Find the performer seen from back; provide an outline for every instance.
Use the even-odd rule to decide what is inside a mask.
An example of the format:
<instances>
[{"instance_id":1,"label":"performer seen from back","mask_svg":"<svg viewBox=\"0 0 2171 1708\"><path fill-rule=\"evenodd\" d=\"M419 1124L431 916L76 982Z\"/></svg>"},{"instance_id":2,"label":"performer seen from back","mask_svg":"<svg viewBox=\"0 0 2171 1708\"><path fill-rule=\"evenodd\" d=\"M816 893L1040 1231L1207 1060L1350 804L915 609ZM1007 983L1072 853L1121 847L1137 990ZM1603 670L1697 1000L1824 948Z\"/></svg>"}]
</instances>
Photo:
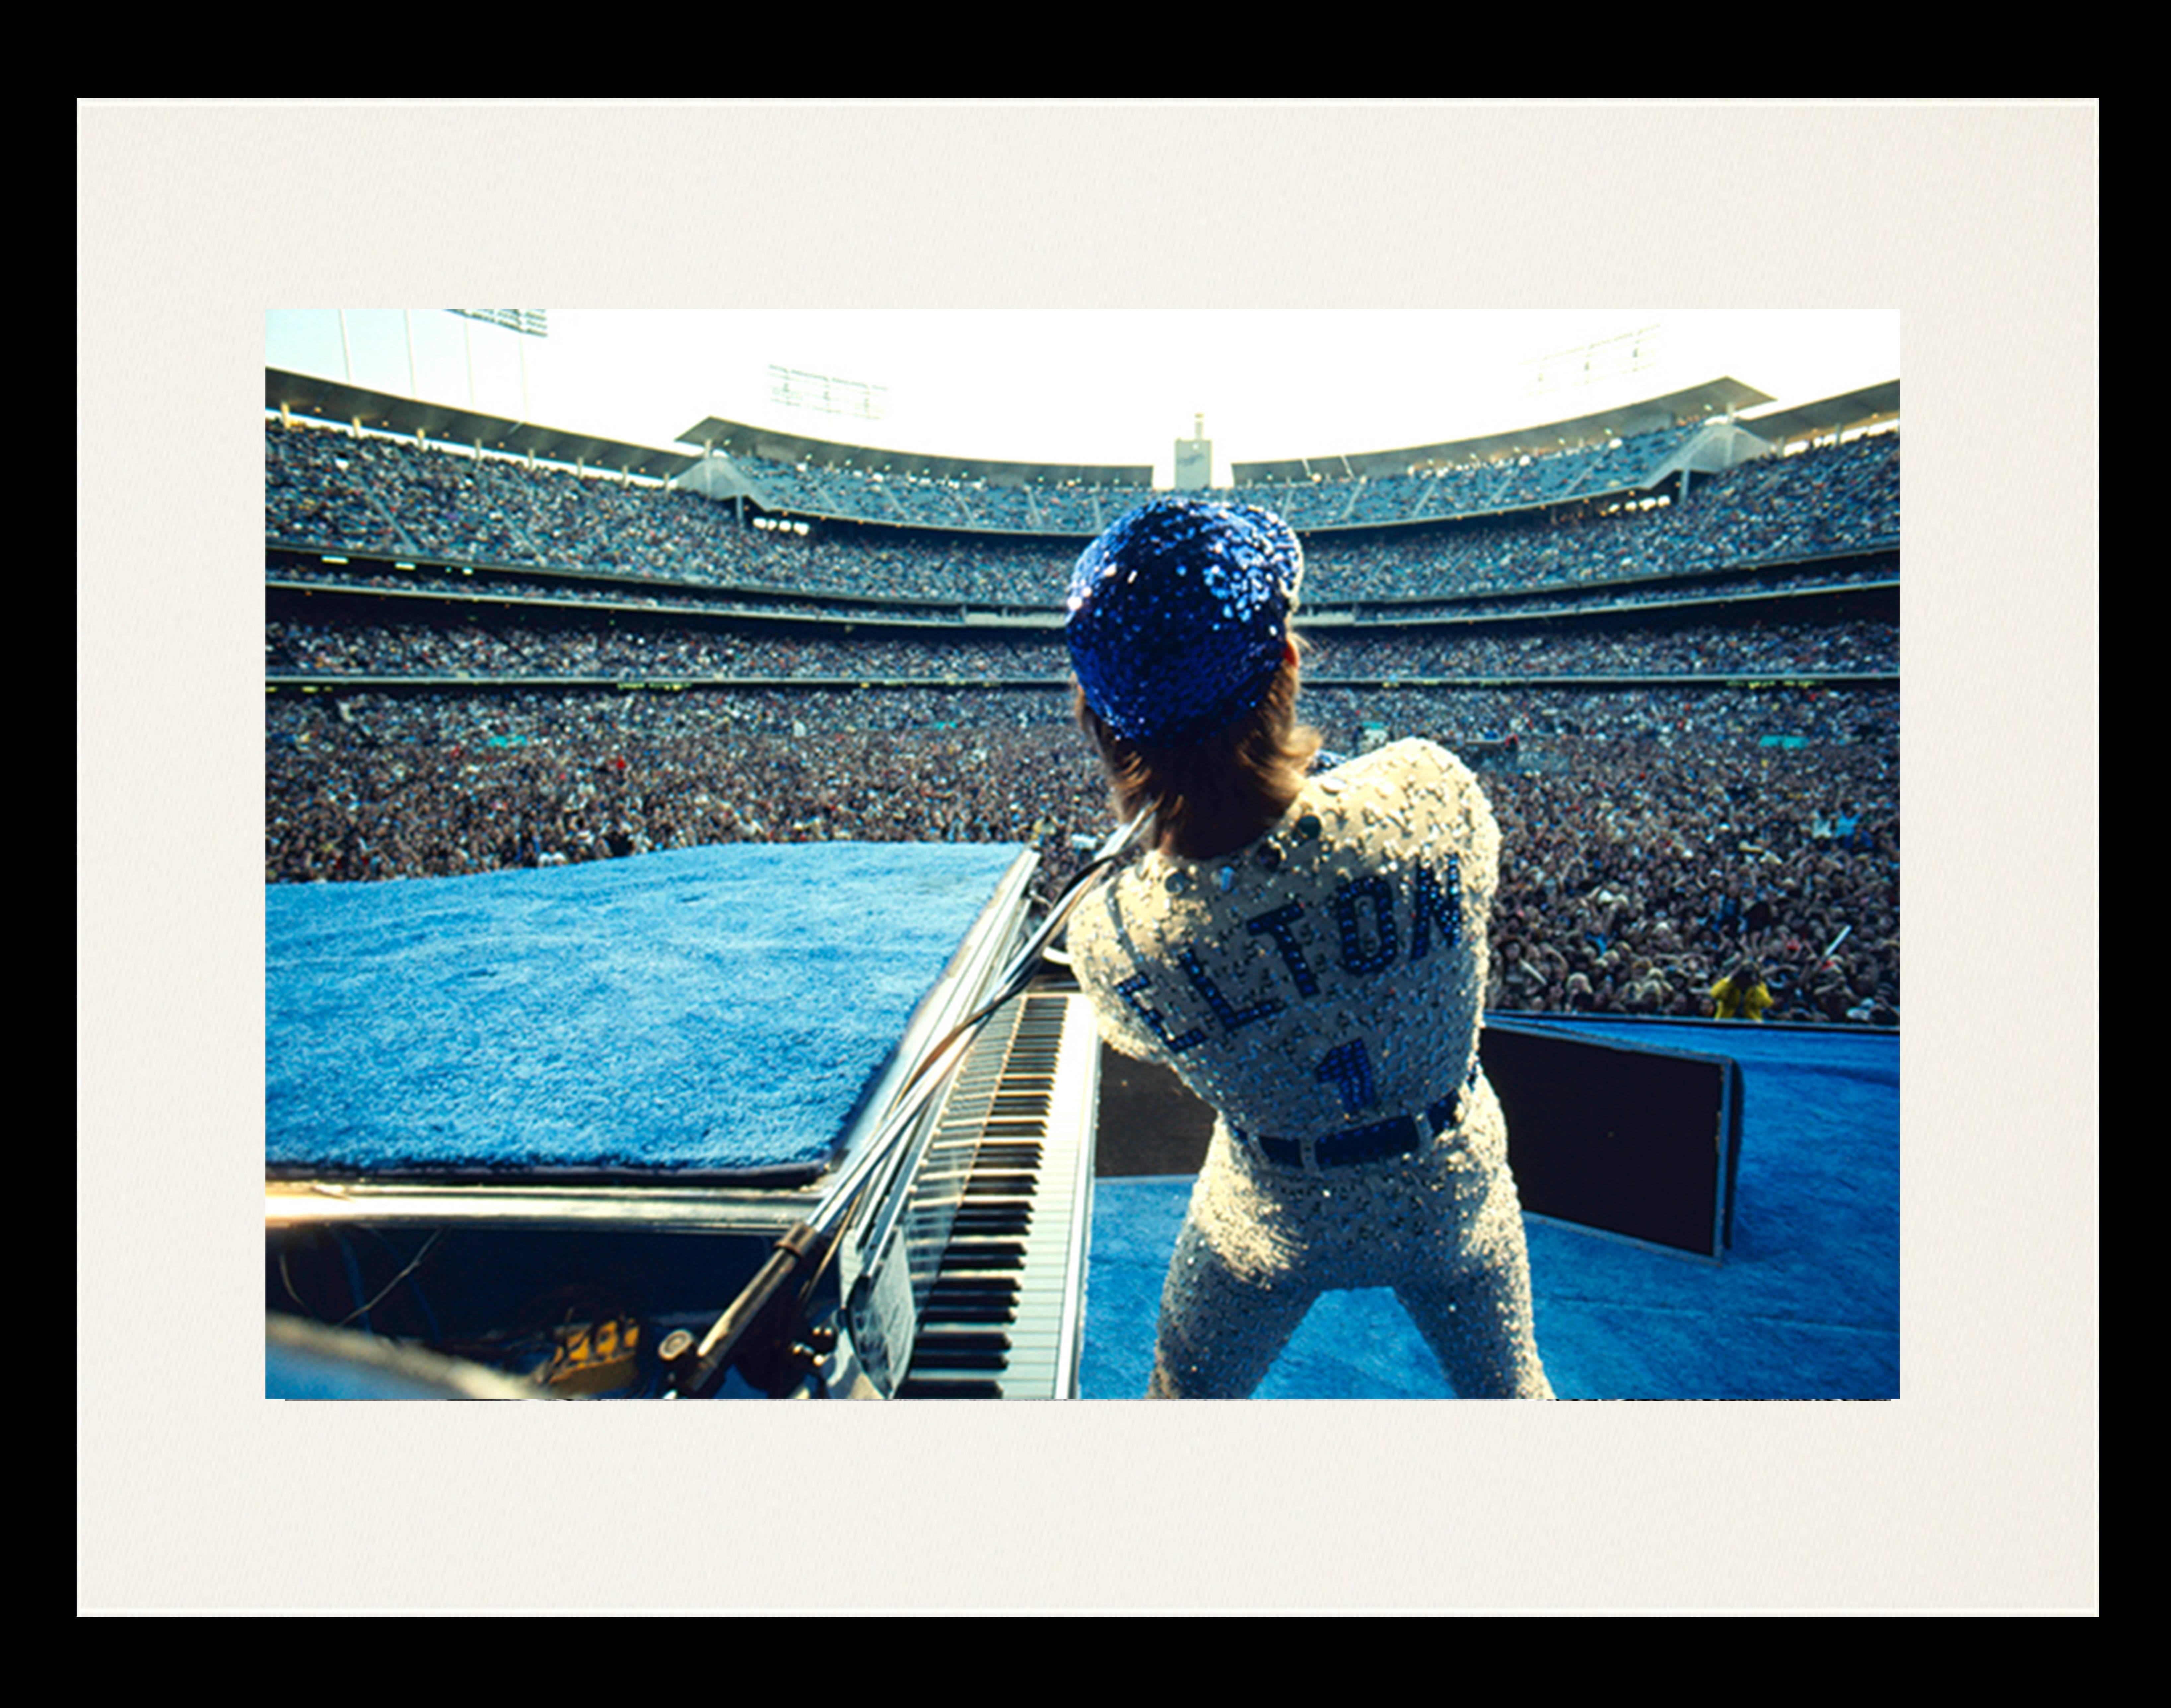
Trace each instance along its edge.
<instances>
[{"instance_id":1,"label":"performer seen from back","mask_svg":"<svg viewBox=\"0 0 2171 1708\"><path fill-rule=\"evenodd\" d=\"M1334 768L1315 771L1320 738L1296 722L1300 653L1289 626L1302 572L1300 542L1282 519L1258 508L1168 497L1134 509L1087 547L1070 581L1066 635L1078 683L1078 721L1096 745L1120 816L1155 813L1152 848L1080 903L1069 924L1069 953L1107 1042L1127 1055L1166 1062L1218 1116L1165 1286L1150 1395L1241 1399L1253 1392L1321 1291L1391 1286L1462 1397L1552 1398L1533 1335L1526 1246L1501 1110L1478 1060L1488 914L1499 863L1499 830L1477 780L1453 755L1426 739L1404 739Z\"/></svg>"}]
</instances>

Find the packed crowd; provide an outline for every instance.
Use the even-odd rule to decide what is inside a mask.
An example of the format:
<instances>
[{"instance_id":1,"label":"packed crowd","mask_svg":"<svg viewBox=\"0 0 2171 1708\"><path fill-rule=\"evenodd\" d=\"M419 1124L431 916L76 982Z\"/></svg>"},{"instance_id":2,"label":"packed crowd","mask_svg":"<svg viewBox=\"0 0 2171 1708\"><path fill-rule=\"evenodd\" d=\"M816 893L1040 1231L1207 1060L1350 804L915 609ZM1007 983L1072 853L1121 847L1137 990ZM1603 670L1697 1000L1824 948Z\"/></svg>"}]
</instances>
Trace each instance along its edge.
<instances>
[{"instance_id":1,"label":"packed crowd","mask_svg":"<svg viewBox=\"0 0 2171 1708\"><path fill-rule=\"evenodd\" d=\"M422 563L393 567L281 552L266 561L266 588L287 586L425 594L437 598L540 600L590 610L632 604L651 610L804 616L843 621L860 615L953 624L962 620L962 607L957 604L921 604L887 599L863 601L793 597L779 592L666 584L644 579L565 576L543 580L512 572Z\"/></svg>"},{"instance_id":2,"label":"packed crowd","mask_svg":"<svg viewBox=\"0 0 2171 1708\"><path fill-rule=\"evenodd\" d=\"M1667 459L1686 445L1701 428L1698 423L1553 453L1400 474L1277 483L1246 488L1246 497L1278 513L1300 530L1396 524L1533 508L1640 489L1657 479Z\"/></svg>"},{"instance_id":3,"label":"packed crowd","mask_svg":"<svg viewBox=\"0 0 2171 1708\"><path fill-rule=\"evenodd\" d=\"M266 674L476 679L477 685L267 696L266 882L449 876L734 841L886 840L1022 842L1038 851L1043 900L1065 883L1107 827L1106 793L1071 722L1060 636L967 631L966 603L1050 610L1059 601L1078 541L1110 519L1115 490L860 481L860 509L905 527L817 524L805 534L745 527L732 508L649 486L320 429L267 429L266 537L343 555L415 558L416 570L315 563L282 553L267 570ZM1354 522L1469 510L1503 491L1569 499L1659 446L1639 441L1516 472L1462 470L1397 497L1387 481L1325 483L1289 498L1345 527L1307 537L1306 604L1423 598L1382 621L1312 630L1304 713L1343 755L1404 734L1432 736L1481 766L1508 840L1493 923L1493 1006L1510 1011L1710 1014L1710 988L1747 957L1758 963L1778 1018L1896 1023L1898 1006L1898 694L1891 687L1577 689L1572 678L1891 676L1899 668L1896 623L1659 611L1557 622L1407 624L1895 578L1898 524L1896 433L1697 477L1685 501L1630 509L1595 501L1525 515L1363 530ZM292 576L311 586L488 588L572 609L477 608L474 620L325 607L280 585ZM678 692L514 687L528 676L635 681L805 678L912 687L691 687ZM830 617L830 626L677 622L605 607L737 601L748 611ZM928 629L842 628L822 594L909 600ZM1429 678L1521 681L1520 688L1411 686ZM1788 572L1784 561L1839 551L1854 561ZM1045 537L972 534L995 516ZM432 568L431 559L510 566L480 574Z\"/></svg>"},{"instance_id":4,"label":"packed crowd","mask_svg":"<svg viewBox=\"0 0 2171 1708\"><path fill-rule=\"evenodd\" d=\"M1519 1011L1709 1016L1711 986L1745 959L1755 961L1777 1002L1775 1017L1897 1024L1899 979L1897 769L1888 750L1850 745L1809 749L1761 749L1755 763L1706 749L1618 749L1604 762L1498 780L1491 791L1512 861L1504 862L1492 921L1493 1007Z\"/></svg>"},{"instance_id":5,"label":"packed crowd","mask_svg":"<svg viewBox=\"0 0 2171 1708\"><path fill-rule=\"evenodd\" d=\"M748 586L954 600L1048 600L1048 588L1061 586L1076 543L848 527L801 534L742 526L733 507L654 485L322 428L266 427L266 540L296 546L560 568L599 575L651 577L716 586Z\"/></svg>"},{"instance_id":6,"label":"packed crowd","mask_svg":"<svg viewBox=\"0 0 2171 1708\"><path fill-rule=\"evenodd\" d=\"M804 536L742 526L732 507L664 488L323 428L266 427L266 539L346 552L408 555L805 592L1046 605L1066 583L1077 540L971 533L960 520L883 512L879 527L818 523ZM1592 500L1504 517L1309 534L1305 593L1310 602L1460 595L1605 582L1891 546L1899 536L1899 435L1889 432L1790 456L1764 458L1692 482L1688 497L1643 510ZM1273 497L1279 488L1246 489L1232 496Z\"/></svg>"},{"instance_id":7,"label":"packed crowd","mask_svg":"<svg viewBox=\"0 0 2171 1708\"><path fill-rule=\"evenodd\" d=\"M1075 866L1064 831L1090 821L1096 804L1074 764L1075 736L1062 718L1060 697L1044 689L1016 699L974 690L561 696L550 694L281 696L271 701L267 745L267 881L435 876L600 858L721 841L817 840L1040 842L1055 877Z\"/></svg>"},{"instance_id":8,"label":"packed crowd","mask_svg":"<svg viewBox=\"0 0 2171 1708\"><path fill-rule=\"evenodd\" d=\"M1745 568L1693 571L1583 584L1556 584L1526 589L1475 591L1455 598L1374 599L1347 602L1337 607L1323 600L1308 608L1349 610L1360 621L1408 622L1446 618L1616 610L1625 606L1682 604L1875 584L1895 585L1899 578L1897 551L1803 563L1761 565Z\"/></svg>"},{"instance_id":9,"label":"packed crowd","mask_svg":"<svg viewBox=\"0 0 2171 1708\"><path fill-rule=\"evenodd\" d=\"M1119 515L1151 495L1146 487L1077 481L999 486L982 479L942 479L854 468L787 465L743 454L734 464L763 493L767 508L801 515L916 527L1060 534L1089 539Z\"/></svg>"},{"instance_id":10,"label":"packed crowd","mask_svg":"<svg viewBox=\"0 0 2171 1708\"><path fill-rule=\"evenodd\" d=\"M1536 507L1642 487L1696 434L1699 423L1547 454L1415 473L1274 483L1248 490L1247 497L1277 510L1298 529L1385 524ZM1151 494L1145 486L1081 483L1000 486L981 478L946 479L847 466L793 465L742 454L733 460L775 509L849 520L954 529L1053 532L1089 537Z\"/></svg>"},{"instance_id":11,"label":"packed crowd","mask_svg":"<svg viewBox=\"0 0 2171 1708\"><path fill-rule=\"evenodd\" d=\"M1899 1007L1897 691L1655 690L1631 693L1322 689L1306 692L1303 712L1343 755L1402 734L1431 735L1478 764L1503 825L1507 850L1493 921L1493 1007L1507 1011L1708 1015L1708 989L1745 956L1756 958L1777 1002L1768 1018L1896 1023ZM500 692L272 696L267 714L266 881L298 882L453 875L735 841L1014 841L1037 848L1043 900L1059 889L1107 828L1107 797L1059 691L919 689L657 693Z\"/></svg>"},{"instance_id":12,"label":"packed crowd","mask_svg":"<svg viewBox=\"0 0 2171 1708\"><path fill-rule=\"evenodd\" d=\"M886 596L812 599L766 589L710 588L639 579L562 575L543 580L512 572L421 563L388 567L375 562L280 551L266 559L266 588L292 585L430 594L439 597L538 599L586 609L632 604L649 609L808 617L839 620L870 617L957 625L966 621L967 602L912 601ZM1887 553L1806 564L1761 566L1743 570L1707 570L1656 577L1516 591L1482 591L1453 599L1363 602L1307 601L1307 613L1345 612L1361 622L1401 622L1672 604L1897 582L1897 554ZM1058 617L1059 588L1050 588L1033 604L1018 603L1008 610Z\"/></svg>"},{"instance_id":13,"label":"packed crowd","mask_svg":"<svg viewBox=\"0 0 2171 1708\"><path fill-rule=\"evenodd\" d=\"M1065 680L1069 665L1060 635L916 637L893 631L851 639L811 627L674 628L650 624L533 627L501 619L470 624L330 624L275 619L266 623L265 669L272 675L666 677L697 679L801 676L849 679ZM1311 636L1308 672L1314 679L1522 678L1730 674L1896 674L1898 625L1879 621L1750 622L1664 628L1561 629L1554 626L1475 626L1364 636L1341 630Z\"/></svg>"},{"instance_id":14,"label":"packed crowd","mask_svg":"<svg viewBox=\"0 0 2171 1708\"><path fill-rule=\"evenodd\" d=\"M1037 640L945 634L931 641L889 633L850 640L823 630L755 626L731 630L671 628L644 623L640 627L531 627L501 621L485 625L330 625L275 620L266 624L266 672L322 675L716 679L777 677L980 681L1002 677L1051 682L1063 679L1069 667L1059 635Z\"/></svg>"},{"instance_id":15,"label":"packed crowd","mask_svg":"<svg viewBox=\"0 0 2171 1708\"><path fill-rule=\"evenodd\" d=\"M1781 622L1754 620L1725 625L1589 627L1494 624L1370 636L1339 631L1314 637L1310 674L1324 678L1645 677L1653 675L1897 674L1899 645L1898 624L1873 620Z\"/></svg>"},{"instance_id":16,"label":"packed crowd","mask_svg":"<svg viewBox=\"0 0 2171 1708\"><path fill-rule=\"evenodd\" d=\"M1538 516L1456 523L1412 529L1312 535L1306 541L1306 594L1312 599L1382 599L1535 588L1553 583L1592 583L1897 545L1900 525L1899 438L1896 432L1865 436L1845 444L1746 463L1696 482L1687 500L1644 509L1576 507Z\"/></svg>"}]
</instances>

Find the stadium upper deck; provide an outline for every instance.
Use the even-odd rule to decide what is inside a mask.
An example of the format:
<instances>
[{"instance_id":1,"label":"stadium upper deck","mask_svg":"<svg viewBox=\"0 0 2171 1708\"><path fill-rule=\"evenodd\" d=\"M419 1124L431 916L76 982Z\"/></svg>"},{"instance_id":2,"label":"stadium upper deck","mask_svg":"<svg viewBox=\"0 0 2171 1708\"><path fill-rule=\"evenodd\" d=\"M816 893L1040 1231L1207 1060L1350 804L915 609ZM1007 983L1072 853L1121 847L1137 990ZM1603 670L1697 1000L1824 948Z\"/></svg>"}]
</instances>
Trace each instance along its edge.
<instances>
[{"instance_id":1,"label":"stadium upper deck","mask_svg":"<svg viewBox=\"0 0 2171 1708\"><path fill-rule=\"evenodd\" d=\"M686 430L675 453L592 438L267 368L266 408L289 421L296 416L503 457L659 481L715 498L751 498L764 513L946 529L1088 537L1153 491L1148 466L1053 465L937 456L814 439L709 417ZM1482 438L1380 451L1236 465L1237 493L1279 509L1300 530L1395 525L1503 513L1651 489L1675 475L1717 473L1798 438L1897 417L1898 383L1740 424L1739 411L1772 400L1733 379L1721 379L1628 407Z\"/></svg>"},{"instance_id":2,"label":"stadium upper deck","mask_svg":"<svg viewBox=\"0 0 2171 1708\"><path fill-rule=\"evenodd\" d=\"M1128 469L1044 470L1063 482L1009 484L1025 467L916 459L900 469L879 453L703 423L704 452L674 457L268 373L267 394L280 412L267 426L266 536L275 546L682 583L827 591L839 597L991 601L1053 610L1078 541L1150 493ZM1786 456L1734 421L1679 414L1740 401L1738 393L1706 389L1630 418L1590 417L1543 454L1540 435L1343 458L1347 473L1246 465L1236 494L1276 508L1307 536L1307 604L1438 599L1670 575L1896 547L1899 530L1897 432ZM1836 431L1897 416L1897 385L1777 418L1786 432ZM346 412L351 431L308 431L296 405ZM431 444L431 432L465 434L466 445Z\"/></svg>"}]
</instances>

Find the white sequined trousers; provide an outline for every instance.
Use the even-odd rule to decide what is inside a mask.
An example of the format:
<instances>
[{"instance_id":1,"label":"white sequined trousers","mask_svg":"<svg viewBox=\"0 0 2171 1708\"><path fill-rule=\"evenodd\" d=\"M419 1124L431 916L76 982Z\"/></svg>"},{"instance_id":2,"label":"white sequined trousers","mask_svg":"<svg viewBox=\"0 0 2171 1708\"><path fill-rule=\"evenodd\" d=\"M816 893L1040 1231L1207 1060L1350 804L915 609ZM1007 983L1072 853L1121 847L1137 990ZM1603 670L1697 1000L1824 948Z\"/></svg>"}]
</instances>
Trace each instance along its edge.
<instances>
[{"instance_id":1,"label":"white sequined trousers","mask_svg":"<svg viewBox=\"0 0 2171 1708\"><path fill-rule=\"evenodd\" d=\"M1412 737L1310 778L1277 822L1246 846L1198 860L1156 848L1107 882L1072 916L1067 947L1107 1044L1127 1055L1166 1062L1220 1118L1166 1291L1154 1393L1236 1397L1251 1392L1321 1290L1392 1286L1423 1331L1459 1394L1550 1397L1532 1334L1527 1254L1499 1104L1475 1068L1480 1062L1489 915L1498 883L1501 831L1474 772L1437 744ZM1434 1134L1431 1113L1460 1094L1448 1129ZM1407 1153L1380 1158L1378 1148L1423 1139Z\"/></svg>"},{"instance_id":2,"label":"white sequined trousers","mask_svg":"<svg viewBox=\"0 0 2171 1708\"><path fill-rule=\"evenodd\" d=\"M1463 1098L1460 1120L1419 1155L1313 1172L1270 1163L1218 1125L1165 1286L1150 1396L1171 1398L1246 1398L1261 1382L1321 1292L1389 1286L1424 1337L1459 1398L1552 1399L1536 1345L1525 1243L1519 1200L1505 1158L1505 1129L1495 1097L1482 1077Z\"/></svg>"}]
</instances>

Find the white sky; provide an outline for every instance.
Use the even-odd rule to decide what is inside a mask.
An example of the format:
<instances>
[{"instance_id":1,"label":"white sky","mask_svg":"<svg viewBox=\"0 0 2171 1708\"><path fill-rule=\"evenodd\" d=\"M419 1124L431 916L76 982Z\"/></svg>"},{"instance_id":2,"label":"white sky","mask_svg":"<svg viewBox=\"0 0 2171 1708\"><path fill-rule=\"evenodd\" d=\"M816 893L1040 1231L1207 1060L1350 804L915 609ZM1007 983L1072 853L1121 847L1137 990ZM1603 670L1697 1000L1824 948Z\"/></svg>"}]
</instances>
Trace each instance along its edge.
<instances>
[{"instance_id":1,"label":"white sky","mask_svg":"<svg viewBox=\"0 0 2171 1708\"><path fill-rule=\"evenodd\" d=\"M345 350L334 310L275 311L267 315L266 364L633 443L664 446L709 415L845 443L968 457L1057 462L1153 464L1159 481L1171 479L1174 445L1203 414L1221 482L1232 462L1398 448L1556 420L1730 376L1792 405L1900 377L1897 311L839 311L630 312L550 309L548 339L527 339L439 310L347 310ZM1588 385L1534 395L1535 359L1649 327L1659 328L1654 366ZM882 388L883 417L872 421L780 405L771 398L772 363Z\"/></svg>"}]
</instances>

